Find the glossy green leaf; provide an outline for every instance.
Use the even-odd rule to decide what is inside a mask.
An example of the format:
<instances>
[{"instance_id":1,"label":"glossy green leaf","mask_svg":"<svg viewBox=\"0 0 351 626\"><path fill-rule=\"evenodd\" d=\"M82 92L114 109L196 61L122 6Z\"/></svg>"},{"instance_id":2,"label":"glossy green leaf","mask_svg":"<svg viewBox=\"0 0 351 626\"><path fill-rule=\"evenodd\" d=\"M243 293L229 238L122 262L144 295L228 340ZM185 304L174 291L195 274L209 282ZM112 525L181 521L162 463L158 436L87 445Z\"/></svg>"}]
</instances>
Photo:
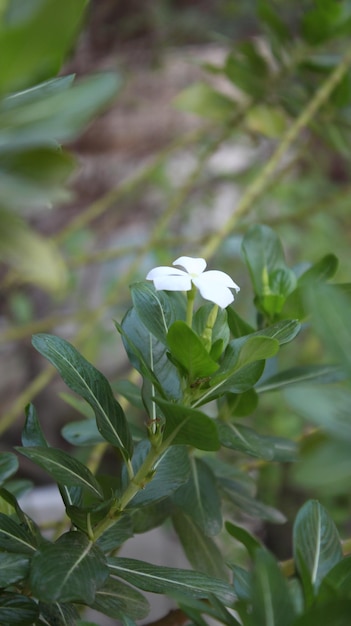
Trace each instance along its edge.
<instances>
[{"instance_id":1,"label":"glossy green leaf","mask_svg":"<svg viewBox=\"0 0 351 626\"><path fill-rule=\"evenodd\" d=\"M209 466L203 460L191 458L190 469L190 475L188 481L176 491L172 499L187 515L191 517L204 533L205 535L214 536L220 532L222 525L221 504L215 477Z\"/></svg>"},{"instance_id":2,"label":"glossy green leaf","mask_svg":"<svg viewBox=\"0 0 351 626\"><path fill-rule=\"evenodd\" d=\"M212 385L207 389L204 392L193 404L194 407L200 406L221 396L226 393L238 394L246 392L252 389L257 382L261 377L264 371L265 361L261 360L250 364L236 371L227 378L218 377L211 381Z\"/></svg>"},{"instance_id":3,"label":"glossy green leaf","mask_svg":"<svg viewBox=\"0 0 351 626\"><path fill-rule=\"evenodd\" d=\"M16 473L19 465L17 457L13 453L9 452L0 452L0 485L2 485L5 481Z\"/></svg>"},{"instance_id":4,"label":"glossy green leaf","mask_svg":"<svg viewBox=\"0 0 351 626\"><path fill-rule=\"evenodd\" d=\"M251 558L254 558L256 550L261 547L261 543L247 530L241 526L236 525L228 521L225 523L225 527L228 533L235 539L245 546Z\"/></svg>"},{"instance_id":5,"label":"glossy green leaf","mask_svg":"<svg viewBox=\"0 0 351 626\"><path fill-rule=\"evenodd\" d=\"M252 600L252 626L289 626L293 623L295 615L295 610L290 596L286 579L274 557L266 549L260 548L256 551L253 567Z\"/></svg>"},{"instance_id":6,"label":"glossy green leaf","mask_svg":"<svg viewBox=\"0 0 351 626\"><path fill-rule=\"evenodd\" d=\"M205 414L196 410L159 399L156 399L157 404L161 409L166 420L164 431L164 440L174 445L184 444L193 446L198 449L211 451L219 449L220 445L218 434L215 422Z\"/></svg>"},{"instance_id":7,"label":"glossy green leaf","mask_svg":"<svg viewBox=\"0 0 351 626\"><path fill-rule=\"evenodd\" d=\"M29 558L28 558L22 554L16 554L4 552L0 552L0 587L5 588L24 579L28 576L29 566Z\"/></svg>"},{"instance_id":8,"label":"glossy green leaf","mask_svg":"<svg viewBox=\"0 0 351 626\"><path fill-rule=\"evenodd\" d=\"M339 536L336 527L334 523L324 508L316 501L310 500L299 511L295 520L293 532L293 548L296 567L301 577L306 591L309 593L310 586L317 591L323 579L326 575L333 567L337 563L342 559L342 550Z\"/></svg>"},{"instance_id":9,"label":"glossy green leaf","mask_svg":"<svg viewBox=\"0 0 351 626\"><path fill-rule=\"evenodd\" d=\"M103 587L97 591L94 602L89 604L92 608L101 612L115 619L124 615L132 619L141 619L146 617L149 611L149 604L145 597L136 590L123 582L112 578L109 578Z\"/></svg>"},{"instance_id":10,"label":"glossy green leaf","mask_svg":"<svg viewBox=\"0 0 351 626\"><path fill-rule=\"evenodd\" d=\"M30 447L34 446L47 447L48 445L40 424L38 417L37 412L33 404L28 404L25 409L26 418L24 427L22 431L21 437L22 445L25 447Z\"/></svg>"},{"instance_id":11,"label":"glossy green leaf","mask_svg":"<svg viewBox=\"0 0 351 626\"><path fill-rule=\"evenodd\" d=\"M19 452L47 471L55 480L68 486L77 486L85 488L101 500L103 496L101 488L95 477L85 465L65 452L61 450L49 447L30 447L26 448L16 448Z\"/></svg>"},{"instance_id":12,"label":"glossy green leaf","mask_svg":"<svg viewBox=\"0 0 351 626\"><path fill-rule=\"evenodd\" d=\"M306 366L302 366L289 368L278 373L273 376L266 378L260 383L257 385L256 390L259 393L278 390L287 386L302 384L310 382L323 384L337 382L341 380L345 377L340 367L333 365L310 365Z\"/></svg>"},{"instance_id":13,"label":"glossy green leaf","mask_svg":"<svg viewBox=\"0 0 351 626\"><path fill-rule=\"evenodd\" d=\"M155 467L155 472L150 482L146 484L144 488L135 495L129 506L136 507L156 502L167 497L180 487L188 478L190 470L187 449L183 446L173 446L168 448ZM136 447L132 460L133 467L135 474L145 459L151 446L147 440L142 440ZM123 472L126 485L127 483L126 471Z\"/></svg>"},{"instance_id":14,"label":"glossy green leaf","mask_svg":"<svg viewBox=\"0 0 351 626\"><path fill-rule=\"evenodd\" d=\"M210 357L201 340L193 330L184 322L180 320L173 323L168 332L167 337L167 341L171 354L182 367L188 373L190 381L194 381L199 378L210 376L218 369L218 364Z\"/></svg>"},{"instance_id":15,"label":"glossy green leaf","mask_svg":"<svg viewBox=\"0 0 351 626\"><path fill-rule=\"evenodd\" d=\"M36 544L30 533L12 518L0 512L0 547L7 552L12 552L24 555L32 555L36 550Z\"/></svg>"},{"instance_id":16,"label":"glossy green leaf","mask_svg":"<svg viewBox=\"0 0 351 626\"><path fill-rule=\"evenodd\" d=\"M196 571L202 572L212 577L221 579L228 580L228 570L223 561L223 557L217 545L213 539L204 533L196 523L193 518L186 514L181 509L177 509L172 516L173 525L187 558L189 562Z\"/></svg>"},{"instance_id":17,"label":"glossy green leaf","mask_svg":"<svg viewBox=\"0 0 351 626\"><path fill-rule=\"evenodd\" d=\"M145 591L156 593L168 593L177 592L197 598L205 598L212 594L216 595L220 599L228 606L232 605L235 599L235 595L231 586L223 581L215 578L211 578L202 573L189 570L179 569L155 565L138 560L125 558L111 557L108 560L109 569L112 575L122 578L128 582Z\"/></svg>"},{"instance_id":18,"label":"glossy green leaf","mask_svg":"<svg viewBox=\"0 0 351 626\"><path fill-rule=\"evenodd\" d=\"M104 555L84 534L76 531L63 534L54 544L49 543L43 546L34 556L31 563L30 576L30 582L33 593L43 602L67 602L72 601L90 604L94 599L97 590L103 586L108 576L108 570Z\"/></svg>"},{"instance_id":19,"label":"glossy green leaf","mask_svg":"<svg viewBox=\"0 0 351 626\"><path fill-rule=\"evenodd\" d=\"M320 427L334 436L344 441L351 442L351 431L350 412L351 394L349 390L344 388L312 385L303 385L285 389L284 395L290 407L307 420Z\"/></svg>"},{"instance_id":20,"label":"glossy green leaf","mask_svg":"<svg viewBox=\"0 0 351 626\"><path fill-rule=\"evenodd\" d=\"M0 623L7 626L32 626L39 615L39 611L36 603L31 599L23 595L15 593L9 593L3 592L0 597Z\"/></svg>"},{"instance_id":21,"label":"glossy green leaf","mask_svg":"<svg viewBox=\"0 0 351 626\"><path fill-rule=\"evenodd\" d=\"M40 2L31 2L25 10L18 1L8 3L0 27L0 47L2 51L2 58L3 70L0 82L0 91L12 91L16 89L26 87L38 81L55 75L58 71L65 55L70 49L82 20L85 8L87 4L86 0L77 0L73 4L68 0L44 0Z\"/></svg>"},{"instance_id":22,"label":"glossy green leaf","mask_svg":"<svg viewBox=\"0 0 351 626\"><path fill-rule=\"evenodd\" d=\"M167 334L170 326L176 319L176 312L172 306L172 301L168 298L166 293L162 291L156 291L151 282L139 282L131 285L131 297L138 316L147 329L161 342L166 343Z\"/></svg>"},{"instance_id":23,"label":"glossy green leaf","mask_svg":"<svg viewBox=\"0 0 351 626\"><path fill-rule=\"evenodd\" d=\"M68 342L52 335L40 334L34 336L32 342L35 348L55 366L67 385L87 401L94 410L98 428L102 436L110 443L121 450L124 457L128 458L132 455L133 444L125 415L121 407L115 398L107 379L93 366Z\"/></svg>"},{"instance_id":24,"label":"glossy green leaf","mask_svg":"<svg viewBox=\"0 0 351 626\"><path fill-rule=\"evenodd\" d=\"M294 442L284 438L279 437L262 435L250 428L234 422L223 422L216 420L221 445L250 455L261 459L284 462L291 462L297 459L297 447Z\"/></svg>"},{"instance_id":25,"label":"glossy green leaf","mask_svg":"<svg viewBox=\"0 0 351 626\"><path fill-rule=\"evenodd\" d=\"M198 82L187 88L178 95L174 101L175 106L179 109L188 112L204 117L217 122L229 119L235 115L236 109L236 105L234 101L218 91L203 82Z\"/></svg>"}]
</instances>

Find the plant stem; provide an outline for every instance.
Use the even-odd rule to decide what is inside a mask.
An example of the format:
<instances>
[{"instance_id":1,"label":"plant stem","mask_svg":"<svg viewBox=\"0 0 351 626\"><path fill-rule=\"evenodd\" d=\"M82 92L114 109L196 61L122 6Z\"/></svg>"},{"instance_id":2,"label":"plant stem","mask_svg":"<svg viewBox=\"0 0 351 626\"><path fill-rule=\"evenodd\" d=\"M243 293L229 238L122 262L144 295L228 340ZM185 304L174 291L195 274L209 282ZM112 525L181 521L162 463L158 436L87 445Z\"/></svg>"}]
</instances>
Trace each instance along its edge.
<instances>
[{"instance_id":1,"label":"plant stem","mask_svg":"<svg viewBox=\"0 0 351 626\"><path fill-rule=\"evenodd\" d=\"M187 293L187 303L186 318L186 322L190 328L192 327L193 313L195 296L196 294L196 288L193 284L192 287Z\"/></svg>"}]
</instances>

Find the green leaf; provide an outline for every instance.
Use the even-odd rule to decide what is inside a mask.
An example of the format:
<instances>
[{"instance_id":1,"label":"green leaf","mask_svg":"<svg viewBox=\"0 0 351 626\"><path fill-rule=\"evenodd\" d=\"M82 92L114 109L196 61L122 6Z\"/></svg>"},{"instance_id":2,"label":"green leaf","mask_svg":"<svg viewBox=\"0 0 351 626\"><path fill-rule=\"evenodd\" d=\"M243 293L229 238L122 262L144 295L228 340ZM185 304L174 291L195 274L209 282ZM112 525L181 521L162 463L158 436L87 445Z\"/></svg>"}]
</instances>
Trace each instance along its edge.
<instances>
[{"instance_id":1,"label":"green leaf","mask_svg":"<svg viewBox=\"0 0 351 626\"><path fill-rule=\"evenodd\" d=\"M234 116L237 108L234 101L211 87L207 84L202 82L198 82L182 91L174 101L176 108L188 112L204 117L217 122L225 121Z\"/></svg>"},{"instance_id":2,"label":"green leaf","mask_svg":"<svg viewBox=\"0 0 351 626\"><path fill-rule=\"evenodd\" d=\"M2 59L3 69L0 81L0 91L10 91L30 85L37 81L56 75L63 61L65 55L70 49L82 20L85 8L87 4L86 0L76 0L73 4L68 0L44 0L40 2L32 2L25 8L17 1L8 3L2 20L0 24L0 47L2 51Z\"/></svg>"},{"instance_id":3,"label":"green leaf","mask_svg":"<svg viewBox=\"0 0 351 626\"><path fill-rule=\"evenodd\" d=\"M285 516L278 510L261 502L253 497L251 493L236 481L227 478L219 477L218 482L221 490L226 500L237 510L251 517L269 521L269 522L282 524L286 522Z\"/></svg>"},{"instance_id":4,"label":"green leaf","mask_svg":"<svg viewBox=\"0 0 351 626\"><path fill-rule=\"evenodd\" d=\"M227 393L238 394L251 390L261 377L263 373L266 361L262 360L250 364L236 371L227 378L221 376L212 381L212 386L204 391L204 393L194 402L193 407L196 407L209 402Z\"/></svg>"},{"instance_id":5,"label":"green leaf","mask_svg":"<svg viewBox=\"0 0 351 626\"><path fill-rule=\"evenodd\" d=\"M228 411L231 416L245 417L253 413L257 407L258 403L258 395L254 389L250 389L242 394L226 393L225 400L227 405ZM225 410L225 416L227 413Z\"/></svg>"},{"instance_id":6,"label":"green leaf","mask_svg":"<svg viewBox=\"0 0 351 626\"><path fill-rule=\"evenodd\" d=\"M73 605L69 604L56 603L54 604L46 604L39 602L40 615L47 621L44 621L45 624L51 624L57 626L76 626L79 615L78 611Z\"/></svg>"},{"instance_id":7,"label":"green leaf","mask_svg":"<svg viewBox=\"0 0 351 626\"><path fill-rule=\"evenodd\" d=\"M68 342L52 335L38 334L33 337L32 342L35 348L56 367L66 384L75 392L82 396L94 410L98 428L102 436L110 443L121 450L123 456L129 460L133 449L133 443L124 412L114 396L111 388L106 378L93 366Z\"/></svg>"},{"instance_id":8,"label":"green leaf","mask_svg":"<svg viewBox=\"0 0 351 626\"><path fill-rule=\"evenodd\" d=\"M98 429L94 419L89 419L85 420L80 420L76 422L71 422L67 424L62 428L61 433L64 439L72 445L81 446L97 445L105 441Z\"/></svg>"},{"instance_id":9,"label":"green leaf","mask_svg":"<svg viewBox=\"0 0 351 626\"><path fill-rule=\"evenodd\" d=\"M233 422L223 422L216 420L220 442L222 446L237 450L255 457L273 461L290 462L297 460L297 447L295 443L287 439L279 437L261 435L252 429Z\"/></svg>"},{"instance_id":10,"label":"green leaf","mask_svg":"<svg viewBox=\"0 0 351 626\"><path fill-rule=\"evenodd\" d=\"M308 385L302 385L286 389L284 395L290 407L307 420L320 427L334 436L343 441L351 442L350 404L351 400L351 394L348 389L336 387L328 387Z\"/></svg>"},{"instance_id":11,"label":"green leaf","mask_svg":"<svg viewBox=\"0 0 351 626\"><path fill-rule=\"evenodd\" d=\"M298 279L298 286L300 287L308 284L312 285L318 282L322 282L326 281L334 276L338 267L338 258L333 254L328 254L314 264L301 275Z\"/></svg>"},{"instance_id":12,"label":"green leaf","mask_svg":"<svg viewBox=\"0 0 351 626\"><path fill-rule=\"evenodd\" d=\"M284 387L292 385L308 383L310 381L322 384L328 383L337 382L343 379L344 375L340 368L334 365L311 365L307 366L299 366L290 368L282 371L275 375L265 379L254 388L259 393L278 390Z\"/></svg>"},{"instance_id":13,"label":"green leaf","mask_svg":"<svg viewBox=\"0 0 351 626\"><path fill-rule=\"evenodd\" d=\"M227 606L231 606L235 600L235 595L231 586L223 581L215 578L211 578L202 573L189 570L178 569L150 564L139 560L125 558L109 557L108 562L109 568L112 575L122 578L131 584L145 591L163 594L177 592L196 598L208 598L212 593L223 601Z\"/></svg>"},{"instance_id":14,"label":"green leaf","mask_svg":"<svg viewBox=\"0 0 351 626\"><path fill-rule=\"evenodd\" d=\"M321 606L315 606L307 609L305 613L299 617L293 622L293 626L319 626L329 624L332 626L349 626L350 622L351 606L351 601L340 597L339 599L330 601L329 603L325 603Z\"/></svg>"},{"instance_id":15,"label":"green leaf","mask_svg":"<svg viewBox=\"0 0 351 626\"><path fill-rule=\"evenodd\" d=\"M24 447L34 447L32 446L47 447L48 445L46 439L42 430L40 424L38 417L37 412L33 404L28 404L25 409L26 418L24 427L22 431L21 438L23 448Z\"/></svg>"},{"instance_id":16,"label":"green leaf","mask_svg":"<svg viewBox=\"0 0 351 626\"><path fill-rule=\"evenodd\" d=\"M98 538L97 543L98 547L105 553L113 551L119 548L126 541L133 536L132 520L129 515L124 514Z\"/></svg>"},{"instance_id":17,"label":"green leaf","mask_svg":"<svg viewBox=\"0 0 351 626\"><path fill-rule=\"evenodd\" d=\"M8 552L12 552L24 555L28 554L32 555L36 550L36 544L31 534L20 525L12 518L0 512L0 548Z\"/></svg>"},{"instance_id":18,"label":"green leaf","mask_svg":"<svg viewBox=\"0 0 351 626\"><path fill-rule=\"evenodd\" d=\"M151 481L145 485L145 487L135 495L129 506L136 507L156 502L167 497L180 487L188 478L190 470L187 449L183 446L173 446L168 448L156 465L154 474ZM150 444L147 440L143 440L138 445L133 456L132 461L135 474L148 454L150 448ZM126 472L124 467L123 476L126 484L127 481Z\"/></svg>"},{"instance_id":19,"label":"green leaf","mask_svg":"<svg viewBox=\"0 0 351 626\"><path fill-rule=\"evenodd\" d=\"M139 282L131 285L131 295L133 303L139 318L145 326L157 339L165 344L169 327L177 319L176 312L172 306L172 302L164 291L156 291L151 282Z\"/></svg>"},{"instance_id":20,"label":"green leaf","mask_svg":"<svg viewBox=\"0 0 351 626\"><path fill-rule=\"evenodd\" d=\"M267 281L270 274L277 269L286 269L286 265L284 253L281 243L277 235L271 228L261 225L254 225L249 228L243 239L242 246L242 252L250 273L255 292L258 296L267 295L268 286Z\"/></svg>"},{"instance_id":21,"label":"green leaf","mask_svg":"<svg viewBox=\"0 0 351 626\"><path fill-rule=\"evenodd\" d=\"M32 626L35 622L39 615L37 604L28 597L14 593L9 593L3 592L0 597L0 623L7 626Z\"/></svg>"},{"instance_id":22,"label":"green leaf","mask_svg":"<svg viewBox=\"0 0 351 626\"><path fill-rule=\"evenodd\" d=\"M161 409L165 417L166 421L164 432L164 440L173 445L177 445L181 444L190 445L202 450L206 450L210 451L219 449L220 445L218 434L215 422L205 414L199 411L190 408L165 401L160 399L155 399L156 403Z\"/></svg>"},{"instance_id":23,"label":"green leaf","mask_svg":"<svg viewBox=\"0 0 351 626\"><path fill-rule=\"evenodd\" d=\"M226 309L227 315L227 319L229 328L234 338L243 337L241 336L249 335L254 332L254 328L250 325L238 315L234 308L229 307Z\"/></svg>"},{"instance_id":24,"label":"green leaf","mask_svg":"<svg viewBox=\"0 0 351 626\"><path fill-rule=\"evenodd\" d=\"M43 602L68 602L73 601L88 604L94 601L96 591L104 585L109 573L103 553L83 534L78 531L64 533L54 544L49 543L43 546L33 557L30 572L30 582L33 594Z\"/></svg>"},{"instance_id":25,"label":"green leaf","mask_svg":"<svg viewBox=\"0 0 351 626\"><path fill-rule=\"evenodd\" d=\"M213 539L204 533L191 517L183 512L180 508L173 513L172 518L173 525L188 560L192 566L197 571L202 572L212 577L228 580L228 571L223 561L223 557L217 545Z\"/></svg>"},{"instance_id":26,"label":"green leaf","mask_svg":"<svg viewBox=\"0 0 351 626\"><path fill-rule=\"evenodd\" d=\"M221 340L222 350L224 350L228 343L230 338L230 330L227 322L228 314L227 309L218 309L218 310L214 325L212 329L212 346ZM201 306L196 312L193 319L193 329L198 336L202 336L207 326L208 318L212 311L214 305L209 302Z\"/></svg>"},{"instance_id":27,"label":"green leaf","mask_svg":"<svg viewBox=\"0 0 351 626\"><path fill-rule=\"evenodd\" d=\"M328 600L332 600L336 597L343 598L347 598L351 599L351 557L347 556L334 565L323 579L320 586L318 595L317 602L325 602Z\"/></svg>"},{"instance_id":28,"label":"green leaf","mask_svg":"<svg viewBox=\"0 0 351 626\"><path fill-rule=\"evenodd\" d=\"M299 321L295 319L288 320L284 320L276 322L276 323L258 331L249 336L253 337L257 336L269 337L279 342L279 345L283 345L293 340L298 334L301 328L301 325Z\"/></svg>"},{"instance_id":29,"label":"green leaf","mask_svg":"<svg viewBox=\"0 0 351 626\"><path fill-rule=\"evenodd\" d=\"M172 499L186 514L190 516L206 536L215 536L220 532L222 525L221 504L215 477L212 471L206 463L199 459L194 459L192 456L190 464L190 475L188 481L176 491Z\"/></svg>"},{"instance_id":30,"label":"green leaf","mask_svg":"<svg viewBox=\"0 0 351 626\"><path fill-rule=\"evenodd\" d=\"M299 463L294 466L292 473L294 483L308 491L325 496L330 495L334 497L348 493L351 479L351 466L350 445L348 441L333 440L319 433L305 441L300 452ZM330 463L330 459L333 459L333 463Z\"/></svg>"},{"instance_id":31,"label":"green leaf","mask_svg":"<svg viewBox=\"0 0 351 626\"><path fill-rule=\"evenodd\" d=\"M181 365L189 375L190 382L197 379L210 376L218 369L218 364L210 357L201 340L191 328L184 322L180 320L173 323L168 332L167 337L167 342L172 355Z\"/></svg>"},{"instance_id":32,"label":"green leaf","mask_svg":"<svg viewBox=\"0 0 351 626\"><path fill-rule=\"evenodd\" d=\"M278 564L272 555L266 549L260 548L256 550L253 571L252 596L252 626L289 626L292 624L295 617L295 610L289 592L287 582Z\"/></svg>"},{"instance_id":33,"label":"green leaf","mask_svg":"<svg viewBox=\"0 0 351 626\"><path fill-rule=\"evenodd\" d=\"M310 594L312 589L316 592L325 576L333 567L337 563L342 559L342 549L338 533L335 525L324 508L316 501L310 500L300 510L295 520L293 532L293 544L294 558L297 570L301 577L305 589L305 593Z\"/></svg>"},{"instance_id":34,"label":"green leaf","mask_svg":"<svg viewBox=\"0 0 351 626\"><path fill-rule=\"evenodd\" d=\"M29 559L25 556L21 554L17 554L2 552L0 554L0 587L5 588L22 580L28 576L29 566Z\"/></svg>"},{"instance_id":35,"label":"green leaf","mask_svg":"<svg viewBox=\"0 0 351 626\"><path fill-rule=\"evenodd\" d=\"M19 448L18 446L17 450L22 454L43 468L57 481L69 487L74 486L79 486L85 488L101 500L104 497L100 486L95 477L85 465L65 452L61 450L49 447L39 447Z\"/></svg>"},{"instance_id":36,"label":"green leaf","mask_svg":"<svg viewBox=\"0 0 351 626\"><path fill-rule=\"evenodd\" d=\"M257 549L261 547L261 543L250 533L244 528L227 521L225 524L225 528L230 535L245 546L251 558L254 558Z\"/></svg>"},{"instance_id":37,"label":"green leaf","mask_svg":"<svg viewBox=\"0 0 351 626\"><path fill-rule=\"evenodd\" d=\"M128 400L132 406L142 410L144 408L142 401L140 388L129 380L121 379L112 384L113 390Z\"/></svg>"},{"instance_id":38,"label":"green leaf","mask_svg":"<svg viewBox=\"0 0 351 626\"><path fill-rule=\"evenodd\" d=\"M233 586L239 600L242 600L246 603L251 600L252 580L252 573L239 566L235 565L230 565L233 572Z\"/></svg>"},{"instance_id":39,"label":"green leaf","mask_svg":"<svg viewBox=\"0 0 351 626\"><path fill-rule=\"evenodd\" d=\"M19 465L17 457L13 453L9 452L0 452L0 485L4 484L5 481L16 473Z\"/></svg>"},{"instance_id":40,"label":"green leaf","mask_svg":"<svg viewBox=\"0 0 351 626\"><path fill-rule=\"evenodd\" d=\"M94 602L89 604L92 608L101 612L115 619L119 616L120 620L123 614L132 619L141 619L146 617L149 611L149 604L145 597L135 589L120 581L110 578L101 589L97 591Z\"/></svg>"}]
</instances>

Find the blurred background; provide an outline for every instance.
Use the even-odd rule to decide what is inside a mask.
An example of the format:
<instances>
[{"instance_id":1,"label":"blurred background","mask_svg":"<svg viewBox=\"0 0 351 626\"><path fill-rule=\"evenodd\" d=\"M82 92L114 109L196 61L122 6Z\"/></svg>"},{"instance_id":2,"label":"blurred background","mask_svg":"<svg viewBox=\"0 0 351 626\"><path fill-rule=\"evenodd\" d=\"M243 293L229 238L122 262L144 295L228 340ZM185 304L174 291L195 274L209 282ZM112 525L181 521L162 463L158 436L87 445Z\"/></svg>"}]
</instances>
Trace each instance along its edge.
<instances>
[{"instance_id":1,"label":"blurred background","mask_svg":"<svg viewBox=\"0 0 351 626\"><path fill-rule=\"evenodd\" d=\"M291 267L315 262L330 251L340 258L336 282L349 281L351 266L350 251L351 6L350 2L276 0L271 2L224 0L98 0L77 2L77 14L68 5L39 16L23 9L18 1L0 3L0 48L8 54L10 71L0 84L0 210L3 230L0 239L0 356L1 448L5 450L19 444L25 405L33 401L50 444L71 447L60 435L61 427L80 416L76 405L52 370L31 346L31 334L48 331L68 339L109 378L118 394L130 372L113 320L120 320L130 305L129 283L144 278L148 270L158 264L169 265L178 255L205 256L210 266L227 271L242 288L235 304L239 314L255 324L252 287L240 253L241 238L251 223L271 225L281 238ZM319 474L322 461L334 452L321 437L302 447L302 462L296 467L263 466L258 479L260 498L282 509L290 521L308 496L318 494L347 534L351 501L349 493L350 462L338 473ZM263 432L296 438L301 435L302 423L279 396L267 394L250 420ZM282 361L306 364L327 359L324 346L307 328L297 343L283 351ZM289 524L281 530L268 524L260 531L281 559L289 556ZM22 460L22 475L41 485L47 478ZM62 79L34 93L25 90L56 76ZM139 409L130 406L132 418L139 419ZM36 44L43 30L51 35ZM26 47L35 51L26 59ZM14 47L19 37L24 46Z\"/></svg>"}]
</instances>

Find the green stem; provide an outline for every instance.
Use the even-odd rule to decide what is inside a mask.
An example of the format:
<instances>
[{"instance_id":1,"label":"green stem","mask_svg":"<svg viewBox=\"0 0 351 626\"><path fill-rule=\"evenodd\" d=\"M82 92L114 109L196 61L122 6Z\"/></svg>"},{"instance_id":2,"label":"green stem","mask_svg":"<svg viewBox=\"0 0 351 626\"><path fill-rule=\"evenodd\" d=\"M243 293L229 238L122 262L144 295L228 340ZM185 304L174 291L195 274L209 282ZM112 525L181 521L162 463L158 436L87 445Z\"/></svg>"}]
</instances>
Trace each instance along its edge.
<instances>
[{"instance_id":1,"label":"green stem","mask_svg":"<svg viewBox=\"0 0 351 626\"><path fill-rule=\"evenodd\" d=\"M190 328L192 327L193 313L195 296L196 294L196 288L193 284L191 290L187 291L187 303L186 318L186 322Z\"/></svg>"}]
</instances>

